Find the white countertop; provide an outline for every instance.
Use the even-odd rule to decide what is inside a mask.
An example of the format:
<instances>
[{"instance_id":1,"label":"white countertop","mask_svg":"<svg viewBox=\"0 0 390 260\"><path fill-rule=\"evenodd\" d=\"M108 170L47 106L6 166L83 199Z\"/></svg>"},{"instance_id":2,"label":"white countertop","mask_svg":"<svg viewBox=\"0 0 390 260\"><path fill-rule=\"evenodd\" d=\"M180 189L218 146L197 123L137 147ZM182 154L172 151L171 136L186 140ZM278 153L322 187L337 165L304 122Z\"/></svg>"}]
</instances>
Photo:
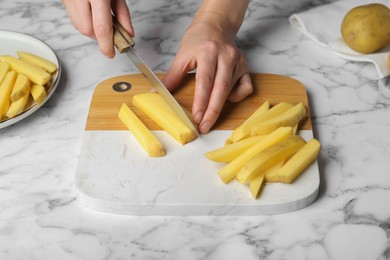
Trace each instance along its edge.
<instances>
[{"instance_id":1,"label":"white countertop","mask_svg":"<svg viewBox=\"0 0 390 260\"><path fill-rule=\"evenodd\" d=\"M111 61L99 53L95 42L79 34L72 26L60 1L39 0L33 1L19 1L3 0L0 11L0 30L10 30L29 34L43 40L57 52L63 67L62 81L49 101L35 113L21 121L0 131L0 259L239 259L375 259L389 259L390 253L390 101L379 91L375 68L370 64L349 62L333 55L292 28L287 21L290 15L330 1L251 1L248 14L237 39L239 47L246 56L251 72L280 74L290 76L302 82L307 89L311 106L314 135L323 144L319 159L321 183L319 196L313 204L299 211L277 215L249 217L237 216L214 216L159 217L116 215L92 210L81 205L77 200L73 180L82 141L90 100L95 86L104 79L130 73L138 73L125 56L119 55ZM200 2L193 0L138 0L131 3L138 50L154 71L167 71L182 36Z\"/></svg>"}]
</instances>

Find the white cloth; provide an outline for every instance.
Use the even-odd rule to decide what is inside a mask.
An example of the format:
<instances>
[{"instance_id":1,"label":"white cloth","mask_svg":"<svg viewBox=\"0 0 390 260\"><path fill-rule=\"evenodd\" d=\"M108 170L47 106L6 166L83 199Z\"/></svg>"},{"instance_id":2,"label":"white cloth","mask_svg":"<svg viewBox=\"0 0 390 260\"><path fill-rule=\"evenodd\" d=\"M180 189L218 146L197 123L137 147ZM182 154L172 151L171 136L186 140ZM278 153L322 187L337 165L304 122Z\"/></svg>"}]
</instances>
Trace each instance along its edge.
<instances>
[{"instance_id":1,"label":"white cloth","mask_svg":"<svg viewBox=\"0 0 390 260\"><path fill-rule=\"evenodd\" d=\"M375 66L379 74L379 78L383 78L390 75L390 69L388 65L388 58L390 54L390 45L372 54L363 54L356 52L347 46L344 42L341 35L341 24L344 17L347 12L354 7L361 5L372 3L370 0L342 0L336 2L324 5L299 13L291 15L289 19L291 26L295 28L314 41L324 47L328 49L333 53L347 60L365 62L372 62ZM384 4L390 8L390 0L377 0L374 2Z\"/></svg>"}]
</instances>

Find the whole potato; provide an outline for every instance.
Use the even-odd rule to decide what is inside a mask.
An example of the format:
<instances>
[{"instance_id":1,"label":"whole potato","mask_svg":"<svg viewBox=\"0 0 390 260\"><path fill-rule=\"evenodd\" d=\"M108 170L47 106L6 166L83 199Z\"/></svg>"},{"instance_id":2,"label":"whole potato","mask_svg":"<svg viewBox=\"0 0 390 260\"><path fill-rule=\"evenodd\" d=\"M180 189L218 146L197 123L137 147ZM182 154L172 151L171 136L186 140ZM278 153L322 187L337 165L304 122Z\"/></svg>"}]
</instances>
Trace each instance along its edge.
<instances>
[{"instance_id":1,"label":"whole potato","mask_svg":"<svg viewBox=\"0 0 390 260\"><path fill-rule=\"evenodd\" d=\"M372 53L390 44L390 9L382 4L374 3L356 7L350 10L345 16L342 22L341 29L342 36L346 44L352 49L358 52L366 54Z\"/></svg>"}]
</instances>

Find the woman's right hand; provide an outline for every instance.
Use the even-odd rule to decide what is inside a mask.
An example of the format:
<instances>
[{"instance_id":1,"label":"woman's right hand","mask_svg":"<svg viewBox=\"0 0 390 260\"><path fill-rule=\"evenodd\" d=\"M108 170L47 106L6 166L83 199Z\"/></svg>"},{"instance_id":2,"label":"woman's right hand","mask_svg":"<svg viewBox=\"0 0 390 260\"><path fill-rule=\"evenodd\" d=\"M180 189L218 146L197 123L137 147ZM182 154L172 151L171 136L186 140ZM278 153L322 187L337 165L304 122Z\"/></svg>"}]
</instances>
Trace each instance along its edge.
<instances>
[{"instance_id":1,"label":"woman's right hand","mask_svg":"<svg viewBox=\"0 0 390 260\"><path fill-rule=\"evenodd\" d=\"M82 34L89 37L97 40L101 52L107 57L112 58L115 56L115 52L113 42L113 33L112 12L116 17L117 19L129 33L134 38L134 30L132 26L129 9L125 0L61 0L66 9L74 27Z\"/></svg>"}]
</instances>

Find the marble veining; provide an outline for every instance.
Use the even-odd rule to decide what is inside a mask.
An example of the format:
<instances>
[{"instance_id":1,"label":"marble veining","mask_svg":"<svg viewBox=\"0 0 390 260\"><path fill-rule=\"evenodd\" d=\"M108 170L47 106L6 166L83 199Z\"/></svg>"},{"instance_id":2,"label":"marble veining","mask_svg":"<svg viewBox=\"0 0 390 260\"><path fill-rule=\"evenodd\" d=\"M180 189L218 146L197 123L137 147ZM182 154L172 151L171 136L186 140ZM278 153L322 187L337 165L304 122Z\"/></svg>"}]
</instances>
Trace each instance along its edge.
<instances>
[{"instance_id":1,"label":"marble veining","mask_svg":"<svg viewBox=\"0 0 390 260\"><path fill-rule=\"evenodd\" d=\"M379 90L375 68L370 64L350 62L335 56L291 28L288 22L289 15L334 1L330 0L309 1L257 0L251 1L245 21L237 37L237 43L246 57L251 72L274 73L290 76L302 82L307 89L310 101L314 135L323 143L319 161L321 183L318 198L312 205L299 211L269 216L188 216L182 217L152 216L131 216L103 213L86 208L77 201L73 180L79 156L90 100L95 86L104 79L128 73L137 73L136 68L121 54L110 61L99 53L95 42L79 34L72 26L60 1L39 0L33 1L20 1L2 0L0 4L0 30L10 30L30 34L48 43L57 53L63 66L62 81L49 101L35 113L21 122L0 130L0 259L238 259L365 259L385 260L390 258L390 213L389 208L390 172L390 99ZM154 71L167 71L179 44L182 36L200 2L193 0L129 0L136 33L137 49Z\"/></svg>"}]
</instances>

